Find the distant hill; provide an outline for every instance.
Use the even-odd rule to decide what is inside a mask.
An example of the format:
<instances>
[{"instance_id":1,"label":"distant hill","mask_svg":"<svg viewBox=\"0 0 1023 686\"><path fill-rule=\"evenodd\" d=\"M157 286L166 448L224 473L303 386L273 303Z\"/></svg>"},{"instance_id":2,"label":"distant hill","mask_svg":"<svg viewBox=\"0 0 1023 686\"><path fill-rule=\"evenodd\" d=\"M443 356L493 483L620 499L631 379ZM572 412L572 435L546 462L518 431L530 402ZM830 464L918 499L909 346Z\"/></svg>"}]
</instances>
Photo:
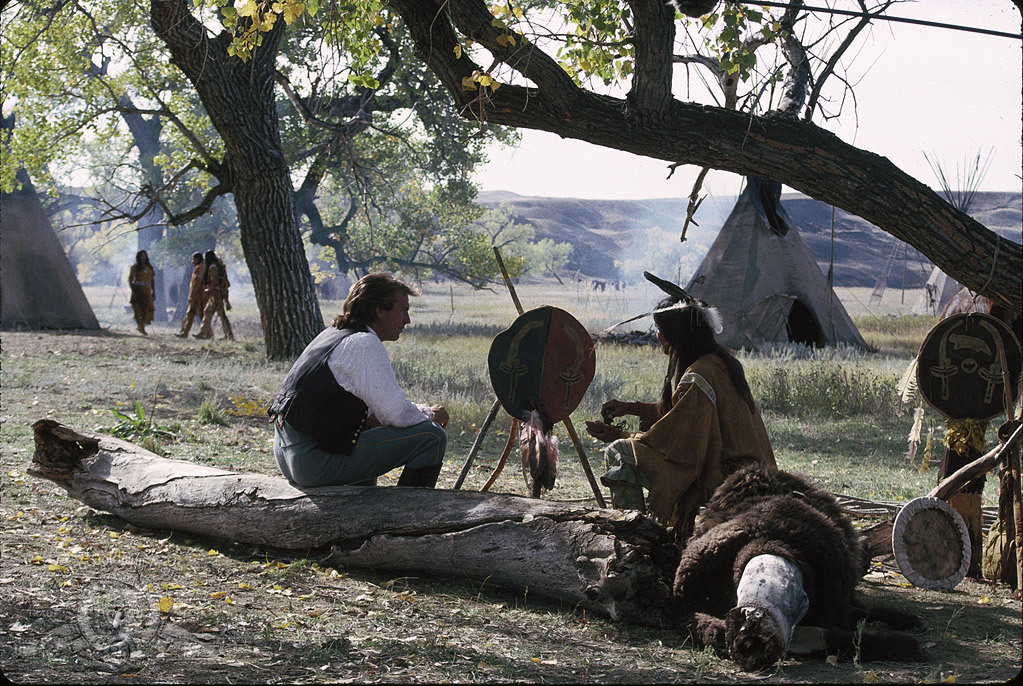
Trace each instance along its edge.
<instances>
[{"instance_id":1,"label":"distant hill","mask_svg":"<svg viewBox=\"0 0 1023 686\"><path fill-rule=\"evenodd\" d=\"M680 231L687 203L687 199L606 200L530 197L502 191L486 191L479 195L480 203L492 208L506 202L518 220L532 224L538 237L569 243L574 247L568 269L592 278L615 280L623 277L614 263L624 255L634 254L645 241L644 233L653 226L675 234ZM836 286L874 286L888 265L887 286L921 288L933 265L922 254L869 223L835 207L834 218L834 270ZM797 227L823 271L827 272L832 250L832 207L797 192L782 195L783 206ZM976 194L970 214L983 224L1016 242L1023 242L1023 193L994 193ZM700 226L689 226L686 245L710 245L733 207L736 197L711 197L706 199L695 216Z\"/></svg>"}]
</instances>

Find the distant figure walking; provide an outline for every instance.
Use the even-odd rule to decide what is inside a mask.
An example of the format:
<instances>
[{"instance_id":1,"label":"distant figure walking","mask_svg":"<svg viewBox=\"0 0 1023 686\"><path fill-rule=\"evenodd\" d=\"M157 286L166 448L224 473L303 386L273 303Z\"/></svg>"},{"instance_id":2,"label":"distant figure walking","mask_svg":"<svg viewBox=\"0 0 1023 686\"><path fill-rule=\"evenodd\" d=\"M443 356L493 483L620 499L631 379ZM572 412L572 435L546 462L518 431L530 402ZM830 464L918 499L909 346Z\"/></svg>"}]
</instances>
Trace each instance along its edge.
<instances>
[{"instance_id":1,"label":"distant figure walking","mask_svg":"<svg viewBox=\"0 0 1023 686\"><path fill-rule=\"evenodd\" d=\"M188 307L180 331L176 336L187 339L196 317L202 318L204 313L204 295L206 267L204 263L202 253L196 251L192 256L193 269L190 281L188 297Z\"/></svg>"},{"instance_id":2,"label":"distant figure walking","mask_svg":"<svg viewBox=\"0 0 1023 686\"><path fill-rule=\"evenodd\" d=\"M212 320L215 313L220 316L226 340L234 340L233 333L225 311L231 308L228 297L230 284L227 276L226 269L222 262L211 249L205 253L204 297L205 301L202 325L199 333L194 336L200 339L213 339Z\"/></svg>"},{"instance_id":3,"label":"distant figure walking","mask_svg":"<svg viewBox=\"0 0 1023 686\"><path fill-rule=\"evenodd\" d=\"M143 250L139 250L136 255L135 263L130 267L128 280L131 292L130 301L137 327L137 331L146 336L145 326L151 323L154 317L155 291L155 271L149 260L147 252Z\"/></svg>"}]
</instances>

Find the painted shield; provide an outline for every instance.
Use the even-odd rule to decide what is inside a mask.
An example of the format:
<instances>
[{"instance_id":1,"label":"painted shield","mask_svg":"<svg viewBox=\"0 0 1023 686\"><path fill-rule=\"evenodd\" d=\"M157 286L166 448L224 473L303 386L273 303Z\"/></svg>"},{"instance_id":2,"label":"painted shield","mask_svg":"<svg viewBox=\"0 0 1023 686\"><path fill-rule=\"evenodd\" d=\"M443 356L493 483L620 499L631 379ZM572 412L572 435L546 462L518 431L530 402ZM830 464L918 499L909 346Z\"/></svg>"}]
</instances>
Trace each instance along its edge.
<instances>
[{"instance_id":1,"label":"painted shield","mask_svg":"<svg viewBox=\"0 0 1023 686\"><path fill-rule=\"evenodd\" d=\"M917 357L917 380L920 393L929 404L944 417L950 419L989 419L1003 412L1005 407L1003 360L1008 369L1009 391L1015 401L1021 368L1021 345L1009 327L999 319L983 313L956 314L937 323L925 338Z\"/></svg>"},{"instance_id":2,"label":"painted shield","mask_svg":"<svg viewBox=\"0 0 1023 686\"><path fill-rule=\"evenodd\" d=\"M509 328L496 336L489 351L488 362L492 385L504 409L514 417L524 420L530 410L537 409L545 421L551 424L566 419L578 405L593 378L595 370L594 347L589 333L574 317L561 309L545 306L526 312L518 317Z\"/></svg>"}]
</instances>

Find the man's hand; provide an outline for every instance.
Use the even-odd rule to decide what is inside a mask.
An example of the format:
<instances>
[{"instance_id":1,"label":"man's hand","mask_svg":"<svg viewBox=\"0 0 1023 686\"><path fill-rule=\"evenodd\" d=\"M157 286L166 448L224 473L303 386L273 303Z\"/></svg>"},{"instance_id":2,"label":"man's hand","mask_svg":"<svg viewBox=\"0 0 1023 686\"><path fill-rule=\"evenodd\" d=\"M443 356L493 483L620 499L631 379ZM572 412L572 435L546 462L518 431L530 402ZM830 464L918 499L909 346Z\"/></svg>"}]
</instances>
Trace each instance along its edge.
<instances>
[{"instance_id":1,"label":"man's hand","mask_svg":"<svg viewBox=\"0 0 1023 686\"><path fill-rule=\"evenodd\" d=\"M628 403L623 402L616 399L610 399L601 405L601 416L605 424L610 424L611 420L618 417L629 414Z\"/></svg>"},{"instance_id":2,"label":"man's hand","mask_svg":"<svg viewBox=\"0 0 1023 686\"><path fill-rule=\"evenodd\" d=\"M625 437L626 434L619 427L601 422L586 421L586 431L593 437L603 442L608 443L621 438Z\"/></svg>"},{"instance_id":3,"label":"man's hand","mask_svg":"<svg viewBox=\"0 0 1023 686\"><path fill-rule=\"evenodd\" d=\"M433 405L431 408L434 414L433 421L438 424L442 428L446 428L449 421L449 417L448 413L444 407L440 405Z\"/></svg>"}]
</instances>

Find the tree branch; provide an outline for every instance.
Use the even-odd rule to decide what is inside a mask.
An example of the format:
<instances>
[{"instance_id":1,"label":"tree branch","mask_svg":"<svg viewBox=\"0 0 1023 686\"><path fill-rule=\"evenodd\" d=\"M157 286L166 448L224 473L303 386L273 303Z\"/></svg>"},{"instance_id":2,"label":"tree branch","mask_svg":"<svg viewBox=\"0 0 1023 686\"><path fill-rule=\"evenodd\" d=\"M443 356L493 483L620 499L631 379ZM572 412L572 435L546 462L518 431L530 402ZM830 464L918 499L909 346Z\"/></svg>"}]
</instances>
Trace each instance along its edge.
<instances>
[{"instance_id":1,"label":"tree branch","mask_svg":"<svg viewBox=\"0 0 1023 686\"><path fill-rule=\"evenodd\" d=\"M630 112L638 112L643 117L658 121L667 115L672 99L672 50L674 39L674 6L661 0L629 0L635 22L634 30L635 44L635 70L632 81L632 87L627 97Z\"/></svg>"}]
</instances>

